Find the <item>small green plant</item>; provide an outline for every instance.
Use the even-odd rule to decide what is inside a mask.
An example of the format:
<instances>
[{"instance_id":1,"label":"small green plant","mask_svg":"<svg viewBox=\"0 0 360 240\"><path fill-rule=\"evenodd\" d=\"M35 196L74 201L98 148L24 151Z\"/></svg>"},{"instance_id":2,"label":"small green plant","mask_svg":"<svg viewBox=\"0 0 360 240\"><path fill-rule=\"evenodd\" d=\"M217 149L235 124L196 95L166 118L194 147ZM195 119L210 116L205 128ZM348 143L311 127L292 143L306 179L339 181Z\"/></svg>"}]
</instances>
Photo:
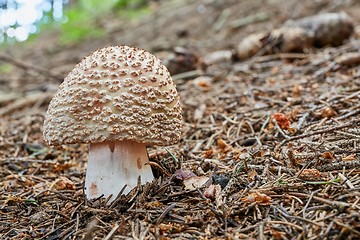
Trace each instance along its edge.
<instances>
[{"instance_id":1,"label":"small green plant","mask_svg":"<svg viewBox=\"0 0 360 240\"><path fill-rule=\"evenodd\" d=\"M276 185L281 186L286 185L289 183L281 178L277 180L279 181L276 182Z\"/></svg>"},{"instance_id":2,"label":"small green plant","mask_svg":"<svg viewBox=\"0 0 360 240\"><path fill-rule=\"evenodd\" d=\"M176 157L169 149L165 147L165 149L168 153L175 161L175 162L179 162L179 161Z\"/></svg>"},{"instance_id":3,"label":"small green plant","mask_svg":"<svg viewBox=\"0 0 360 240\"><path fill-rule=\"evenodd\" d=\"M306 181L307 184L318 185L326 185L334 183L338 183L342 180L339 178L334 178L336 179L332 179L328 181Z\"/></svg>"}]
</instances>

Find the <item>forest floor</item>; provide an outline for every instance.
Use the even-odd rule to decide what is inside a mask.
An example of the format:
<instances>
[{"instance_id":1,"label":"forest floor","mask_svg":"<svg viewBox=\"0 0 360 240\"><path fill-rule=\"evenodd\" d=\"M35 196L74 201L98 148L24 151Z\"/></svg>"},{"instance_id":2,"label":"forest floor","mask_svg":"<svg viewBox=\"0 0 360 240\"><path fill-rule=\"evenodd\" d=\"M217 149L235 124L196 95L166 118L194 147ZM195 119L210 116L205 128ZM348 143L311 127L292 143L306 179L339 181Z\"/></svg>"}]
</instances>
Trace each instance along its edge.
<instances>
[{"instance_id":1,"label":"forest floor","mask_svg":"<svg viewBox=\"0 0 360 240\"><path fill-rule=\"evenodd\" d=\"M295 1L259 1L165 1L153 6L155 13L143 20L128 23L118 20L108 25L106 17L103 21L108 33L106 37L60 47L55 33L44 33L36 41L17 47L8 47L0 53L0 171L0 239L294 239L360 239L360 111L360 59L348 60L349 53L360 53L360 3L356 1ZM169 147L148 147L149 154L156 180L151 183L136 188L126 196L120 196L115 204L107 205L100 201L88 201L84 198L83 187L86 169L88 146L83 144L65 146L54 148L44 145L42 134L43 122L47 107L58 86L69 71L85 56L96 49L109 45L131 45L146 49L163 59L172 74L181 97L184 125L180 143ZM258 55L241 61L232 57L240 41L249 34L273 29L282 25L285 21L324 12L338 12L343 11L353 17L355 28L354 34L339 47L312 48L300 53L273 53L269 55ZM207 182L196 186L189 183L189 179ZM215 54L220 61L214 60Z\"/></svg>"}]
</instances>

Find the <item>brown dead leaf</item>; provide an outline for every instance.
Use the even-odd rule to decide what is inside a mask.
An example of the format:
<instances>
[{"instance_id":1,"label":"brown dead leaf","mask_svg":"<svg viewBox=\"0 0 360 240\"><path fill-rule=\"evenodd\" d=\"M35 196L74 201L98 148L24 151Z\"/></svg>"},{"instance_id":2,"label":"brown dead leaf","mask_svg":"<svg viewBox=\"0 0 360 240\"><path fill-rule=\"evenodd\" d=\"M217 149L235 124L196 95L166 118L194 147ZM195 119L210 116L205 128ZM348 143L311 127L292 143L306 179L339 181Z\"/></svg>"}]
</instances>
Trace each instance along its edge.
<instances>
[{"instance_id":1,"label":"brown dead leaf","mask_svg":"<svg viewBox=\"0 0 360 240\"><path fill-rule=\"evenodd\" d=\"M19 197L14 196L9 194L3 203L2 206L6 206L9 202L22 202L23 200Z\"/></svg>"},{"instance_id":2,"label":"brown dead leaf","mask_svg":"<svg viewBox=\"0 0 360 240\"><path fill-rule=\"evenodd\" d=\"M203 194L204 194L204 196L211 199L215 199L217 195L221 193L221 186L218 184L212 184L207 188L206 188Z\"/></svg>"},{"instance_id":3,"label":"brown dead leaf","mask_svg":"<svg viewBox=\"0 0 360 240\"><path fill-rule=\"evenodd\" d=\"M178 171L177 169L173 175L176 179L183 180L188 179L188 178L196 176L197 175L190 170L186 169L178 169Z\"/></svg>"},{"instance_id":4,"label":"brown dead leaf","mask_svg":"<svg viewBox=\"0 0 360 240\"><path fill-rule=\"evenodd\" d=\"M221 153L225 153L231 150L232 150L232 146L231 145L226 143L222 138L219 138L217 141L217 145L220 150Z\"/></svg>"},{"instance_id":5,"label":"brown dead leaf","mask_svg":"<svg viewBox=\"0 0 360 240\"><path fill-rule=\"evenodd\" d=\"M294 121L295 121L301 110L301 108L299 107L295 107L294 109L286 113L285 116L289 119L290 123Z\"/></svg>"},{"instance_id":6,"label":"brown dead leaf","mask_svg":"<svg viewBox=\"0 0 360 240\"><path fill-rule=\"evenodd\" d=\"M329 118L337 115L337 114L334 109L328 106L329 107L326 107L320 110L321 112L321 116L324 118Z\"/></svg>"},{"instance_id":7,"label":"brown dead leaf","mask_svg":"<svg viewBox=\"0 0 360 240\"><path fill-rule=\"evenodd\" d=\"M64 209L62 209L62 212L67 213L69 213L73 210L74 204L70 202L67 202L64 207Z\"/></svg>"},{"instance_id":8,"label":"brown dead leaf","mask_svg":"<svg viewBox=\"0 0 360 240\"><path fill-rule=\"evenodd\" d=\"M219 148L223 149L227 147L227 146L226 142L222 139L221 138L217 140L217 144Z\"/></svg>"},{"instance_id":9,"label":"brown dead leaf","mask_svg":"<svg viewBox=\"0 0 360 240\"><path fill-rule=\"evenodd\" d=\"M315 169L304 169L298 177L303 180L307 180L308 181L313 180L317 180L321 179L321 172L320 174L319 170Z\"/></svg>"},{"instance_id":10,"label":"brown dead leaf","mask_svg":"<svg viewBox=\"0 0 360 240\"><path fill-rule=\"evenodd\" d=\"M303 87L297 83L295 83L293 88L292 93L294 98L300 97L303 89Z\"/></svg>"},{"instance_id":11,"label":"brown dead leaf","mask_svg":"<svg viewBox=\"0 0 360 240\"><path fill-rule=\"evenodd\" d=\"M75 190L75 183L69 179L63 176L62 176L57 179L51 184L50 189L55 188L57 190L64 190L66 189L71 190Z\"/></svg>"},{"instance_id":12,"label":"brown dead leaf","mask_svg":"<svg viewBox=\"0 0 360 240\"><path fill-rule=\"evenodd\" d=\"M205 158L211 158L212 157L214 152L213 151L212 149L207 149L209 150L206 150L203 156Z\"/></svg>"},{"instance_id":13,"label":"brown dead leaf","mask_svg":"<svg viewBox=\"0 0 360 240\"><path fill-rule=\"evenodd\" d=\"M217 207L221 206L223 204L223 200L221 194L221 186L218 184L211 184L204 192L204 196L210 199L214 200Z\"/></svg>"},{"instance_id":14,"label":"brown dead leaf","mask_svg":"<svg viewBox=\"0 0 360 240\"><path fill-rule=\"evenodd\" d=\"M273 114L272 114L271 118L277 122L278 126L282 129L287 130L289 129L291 124L289 120L286 116L285 114L281 113L275 113Z\"/></svg>"},{"instance_id":15,"label":"brown dead leaf","mask_svg":"<svg viewBox=\"0 0 360 240\"><path fill-rule=\"evenodd\" d=\"M72 162L67 162L62 164L60 163L55 164L54 169L53 167L53 172L56 173L62 172L71 168L72 167L77 165L76 163Z\"/></svg>"},{"instance_id":16,"label":"brown dead leaf","mask_svg":"<svg viewBox=\"0 0 360 240\"><path fill-rule=\"evenodd\" d=\"M265 194L260 193L258 192L254 192L245 197L241 199L244 203L253 203L255 202L259 204L260 205L269 205L271 200L271 197L270 197Z\"/></svg>"},{"instance_id":17,"label":"brown dead leaf","mask_svg":"<svg viewBox=\"0 0 360 240\"><path fill-rule=\"evenodd\" d=\"M148 203L147 202L147 206L150 208L158 208L162 206L163 204L160 202L156 200Z\"/></svg>"},{"instance_id":18,"label":"brown dead leaf","mask_svg":"<svg viewBox=\"0 0 360 240\"><path fill-rule=\"evenodd\" d=\"M343 161L352 161L356 159L356 154L354 153L355 154L351 154L347 156L342 158Z\"/></svg>"},{"instance_id":19,"label":"brown dead leaf","mask_svg":"<svg viewBox=\"0 0 360 240\"><path fill-rule=\"evenodd\" d=\"M256 169L252 169L248 174L248 179L249 181L253 181L258 174L257 173L255 170Z\"/></svg>"},{"instance_id":20,"label":"brown dead leaf","mask_svg":"<svg viewBox=\"0 0 360 240\"><path fill-rule=\"evenodd\" d=\"M205 76L200 76L193 80L193 82L194 86L203 91L210 91L212 88L212 78Z\"/></svg>"},{"instance_id":21,"label":"brown dead leaf","mask_svg":"<svg viewBox=\"0 0 360 240\"><path fill-rule=\"evenodd\" d=\"M26 176L14 174L11 174L7 176L6 175L5 180L2 184L5 189L15 188L22 187L31 187L35 185L35 182L31 180L29 176Z\"/></svg>"},{"instance_id":22,"label":"brown dead leaf","mask_svg":"<svg viewBox=\"0 0 360 240\"><path fill-rule=\"evenodd\" d=\"M270 85L274 85L277 81L276 78L272 77L267 78L266 80Z\"/></svg>"},{"instance_id":23,"label":"brown dead leaf","mask_svg":"<svg viewBox=\"0 0 360 240\"><path fill-rule=\"evenodd\" d=\"M207 182L208 182L209 178L210 177L204 176L195 176L191 177L186 179L185 178L183 182L185 186L185 190L194 190L201 187Z\"/></svg>"},{"instance_id":24,"label":"brown dead leaf","mask_svg":"<svg viewBox=\"0 0 360 240\"><path fill-rule=\"evenodd\" d=\"M17 188L18 186L18 181L17 179L13 179L11 180L6 180L2 181L1 185L5 190L9 190L13 188Z\"/></svg>"},{"instance_id":25,"label":"brown dead leaf","mask_svg":"<svg viewBox=\"0 0 360 240\"><path fill-rule=\"evenodd\" d=\"M78 197L83 196L84 192L84 190L82 189L77 190L74 194L74 197Z\"/></svg>"},{"instance_id":26,"label":"brown dead leaf","mask_svg":"<svg viewBox=\"0 0 360 240\"><path fill-rule=\"evenodd\" d=\"M322 157L326 159L333 160L334 158L334 156L332 152L324 152L322 155Z\"/></svg>"},{"instance_id":27,"label":"brown dead leaf","mask_svg":"<svg viewBox=\"0 0 360 240\"><path fill-rule=\"evenodd\" d=\"M271 233L272 237L276 240L281 240L282 238L282 234L283 236L282 232L272 229L271 228Z\"/></svg>"},{"instance_id":28,"label":"brown dead leaf","mask_svg":"<svg viewBox=\"0 0 360 240\"><path fill-rule=\"evenodd\" d=\"M167 233L171 232L174 233L178 233L183 231L183 227L179 224L175 223L170 223L168 224L162 223L158 225L159 229L162 233ZM163 236L159 239L165 240L166 239L170 239L170 238Z\"/></svg>"}]
</instances>

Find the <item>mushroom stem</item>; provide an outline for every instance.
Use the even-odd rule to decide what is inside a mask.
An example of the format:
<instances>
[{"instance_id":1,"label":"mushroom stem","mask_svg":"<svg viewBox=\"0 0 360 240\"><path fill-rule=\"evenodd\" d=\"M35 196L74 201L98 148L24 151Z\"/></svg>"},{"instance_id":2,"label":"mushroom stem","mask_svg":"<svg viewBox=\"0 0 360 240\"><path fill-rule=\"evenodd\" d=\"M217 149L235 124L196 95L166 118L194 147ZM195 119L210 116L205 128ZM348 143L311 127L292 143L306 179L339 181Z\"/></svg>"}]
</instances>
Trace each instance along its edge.
<instances>
[{"instance_id":1,"label":"mushroom stem","mask_svg":"<svg viewBox=\"0 0 360 240\"><path fill-rule=\"evenodd\" d=\"M85 192L87 199L92 199L102 196L106 198L112 194L111 200L107 203L111 203L117 196L123 187L127 185L123 193L124 194L130 192L133 188L137 186L138 178L140 176L142 185L147 182L151 182L154 178L150 165L146 165L149 161L145 143L143 144L131 141L108 141L106 142L90 144L89 156L85 182Z\"/></svg>"}]
</instances>

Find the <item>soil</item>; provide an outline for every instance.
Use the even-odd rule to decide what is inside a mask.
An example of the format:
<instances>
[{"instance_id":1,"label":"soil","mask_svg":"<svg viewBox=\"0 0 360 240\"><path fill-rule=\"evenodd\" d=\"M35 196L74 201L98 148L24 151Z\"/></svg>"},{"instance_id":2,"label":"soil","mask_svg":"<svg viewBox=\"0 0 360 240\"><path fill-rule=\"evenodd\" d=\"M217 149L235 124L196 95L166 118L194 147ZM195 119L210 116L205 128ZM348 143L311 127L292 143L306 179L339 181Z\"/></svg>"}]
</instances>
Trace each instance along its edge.
<instances>
[{"instance_id":1,"label":"soil","mask_svg":"<svg viewBox=\"0 0 360 240\"><path fill-rule=\"evenodd\" d=\"M360 47L360 3L356 1L299 1L261 0L243 1L221 1L211 0L195 1L152 1L153 14L142 19L130 22L108 16L100 22L109 34L100 39L90 39L81 43L64 46L59 45L56 32L46 32L35 41L23 45L6 47L0 54L2 72L0 79L0 239L329 239L360 239L360 233L360 93L360 61L348 54L358 54ZM43 123L47 107L58 86L69 71L85 56L99 47L118 44L142 47L162 58L172 74L181 97L184 124L181 142L169 147L148 147L149 154L156 180L151 183L137 187L126 196L119 196L113 204L107 206L103 199L85 200L83 189L87 160L88 145L83 144L71 145L54 148L46 146L42 137ZM279 27L286 21L325 12L343 12L353 17L355 31L352 37L337 47L312 48L300 53L277 53L263 56L259 55L240 61L233 57L239 42L251 33L266 31ZM221 56L219 61L214 61L211 55Z\"/></svg>"}]
</instances>

